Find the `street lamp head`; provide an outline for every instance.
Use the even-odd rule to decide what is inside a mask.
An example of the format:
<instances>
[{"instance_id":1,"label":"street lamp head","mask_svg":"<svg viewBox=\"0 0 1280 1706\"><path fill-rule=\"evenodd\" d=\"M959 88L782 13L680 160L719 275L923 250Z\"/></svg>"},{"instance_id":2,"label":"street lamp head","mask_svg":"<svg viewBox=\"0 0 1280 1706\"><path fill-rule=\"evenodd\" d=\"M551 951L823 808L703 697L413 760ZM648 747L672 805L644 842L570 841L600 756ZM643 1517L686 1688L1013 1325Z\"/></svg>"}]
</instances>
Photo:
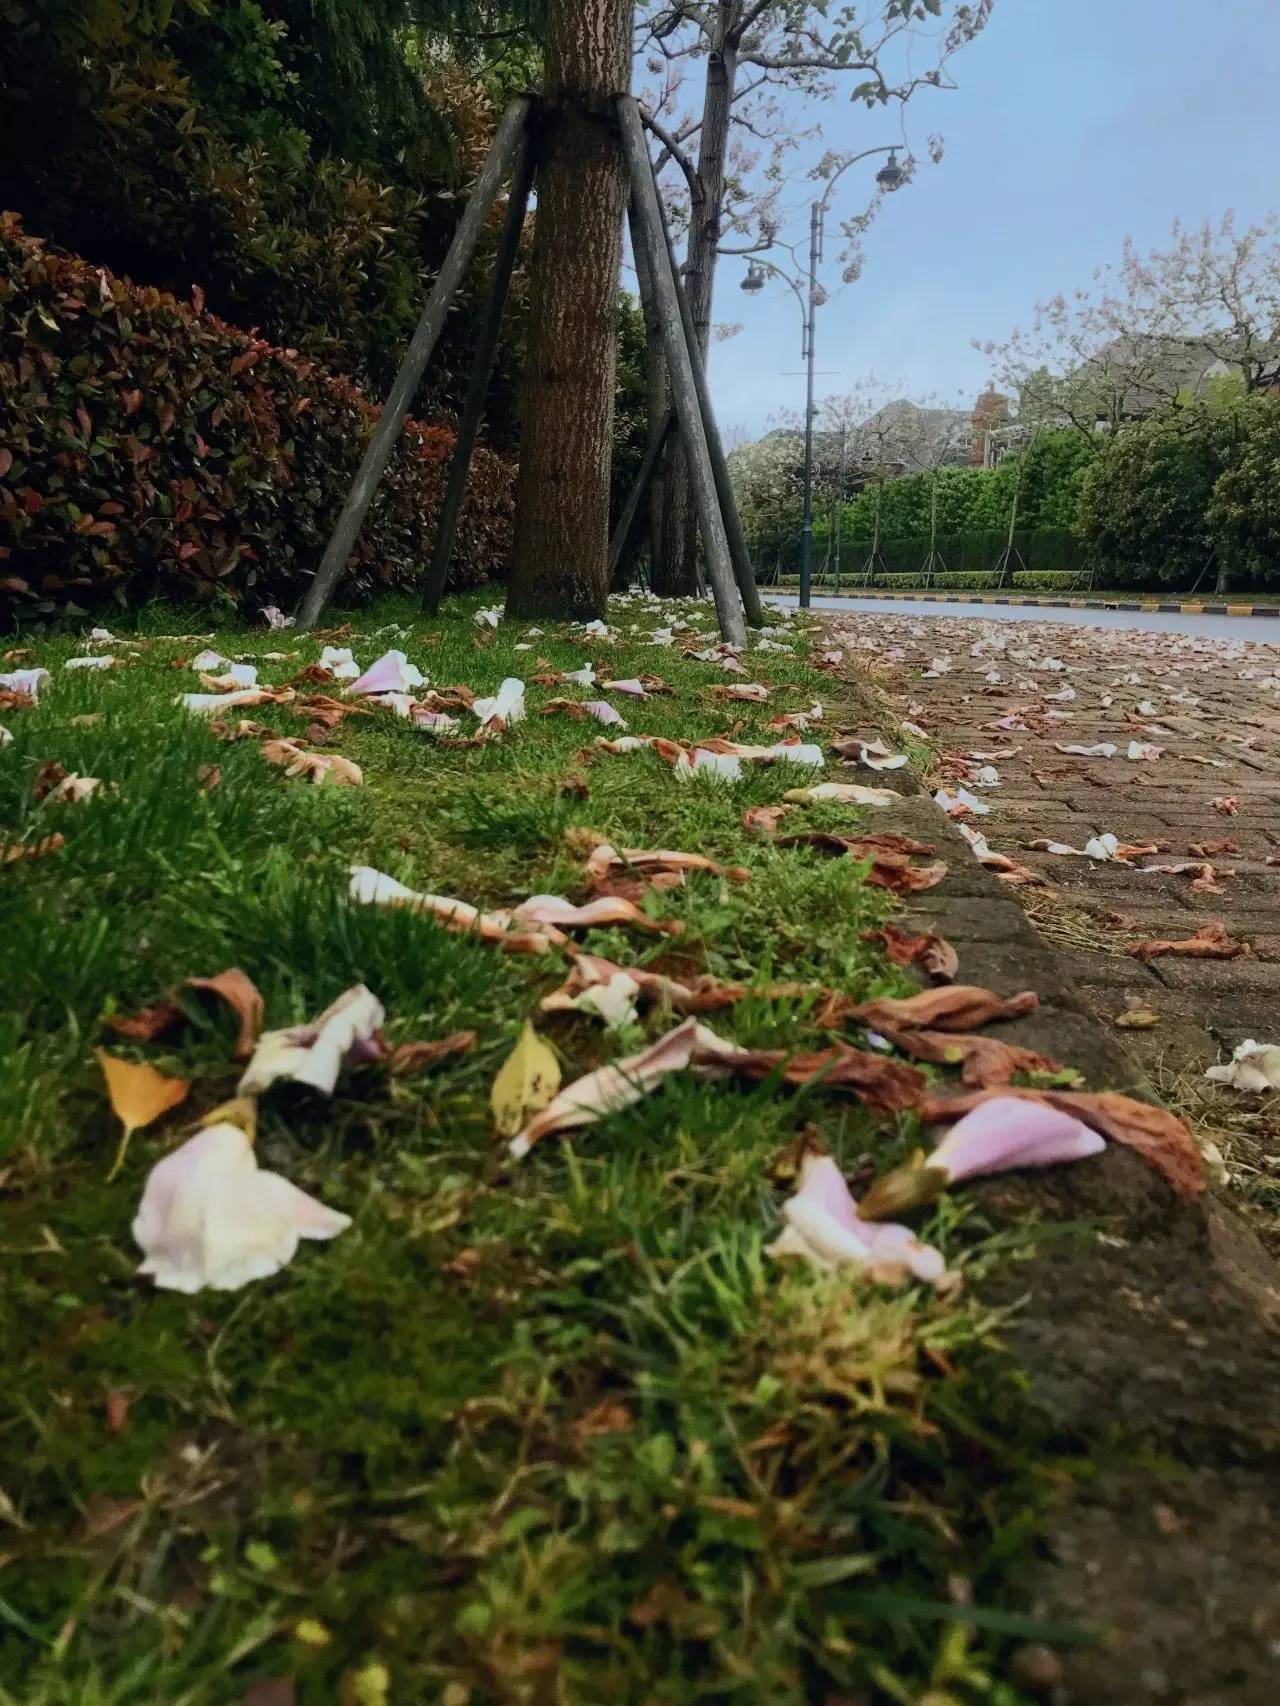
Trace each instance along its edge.
<instances>
[{"instance_id":1,"label":"street lamp head","mask_svg":"<svg viewBox=\"0 0 1280 1706\"><path fill-rule=\"evenodd\" d=\"M750 293L756 293L764 289L766 282L766 274L763 268L754 261L749 261L746 275L741 282L741 289Z\"/></svg>"},{"instance_id":2,"label":"street lamp head","mask_svg":"<svg viewBox=\"0 0 1280 1706\"><path fill-rule=\"evenodd\" d=\"M899 189L906 180L906 173L897 161L896 149L891 149L889 160L876 175L876 181L885 192L891 193Z\"/></svg>"}]
</instances>

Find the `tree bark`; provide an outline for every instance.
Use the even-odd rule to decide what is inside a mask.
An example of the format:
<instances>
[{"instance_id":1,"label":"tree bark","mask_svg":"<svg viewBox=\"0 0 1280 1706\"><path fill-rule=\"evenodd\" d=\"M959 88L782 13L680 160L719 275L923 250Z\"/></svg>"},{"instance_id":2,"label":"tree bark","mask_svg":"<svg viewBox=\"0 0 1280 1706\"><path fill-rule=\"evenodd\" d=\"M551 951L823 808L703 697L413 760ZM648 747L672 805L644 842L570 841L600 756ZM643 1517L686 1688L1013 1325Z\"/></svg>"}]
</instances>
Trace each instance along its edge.
<instances>
[{"instance_id":1,"label":"tree bark","mask_svg":"<svg viewBox=\"0 0 1280 1706\"><path fill-rule=\"evenodd\" d=\"M737 78L739 45L732 28L737 10L736 0L717 0L716 36L708 57L697 171L702 196L692 207L683 280L704 365L708 360L715 274L721 230L731 112ZM655 565L654 590L669 594L686 594L696 590L697 525L687 460L681 447L676 447L669 461L661 526L663 560Z\"/></svg>"},{"instance_id":2,"label":"tree bark","mask_svg":"<svg viewBox=\"0 0 1280 1706\"><path fill-rule=\"evenodd\" d=\"M522 444L517 484L513 574L506 599L508 616L593 618L603 615L607 598L610 474L616 378L617 309L623 216L628 192L627 172L612 120L611 98L629 90L634 0L551 0L548 11L545 84L548 118L538 179L536 231L531 276L530 331L522 400Z\"/></svg>"}]
</instances>

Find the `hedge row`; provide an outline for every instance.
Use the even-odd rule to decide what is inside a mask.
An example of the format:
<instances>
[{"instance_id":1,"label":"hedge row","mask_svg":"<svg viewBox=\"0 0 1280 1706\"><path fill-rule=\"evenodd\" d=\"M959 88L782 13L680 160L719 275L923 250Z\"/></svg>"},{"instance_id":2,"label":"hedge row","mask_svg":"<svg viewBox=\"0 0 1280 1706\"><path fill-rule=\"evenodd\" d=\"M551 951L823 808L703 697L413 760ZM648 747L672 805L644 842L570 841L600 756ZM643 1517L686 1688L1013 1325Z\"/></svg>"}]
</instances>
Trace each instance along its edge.
<instances>
[{"instance_id":1,"label":"hedge row","mask_svg":"<svg viewBox=\"0 0 1280 1706\"><path fill-rule=\"evenodd\" d=\"M379 412L353 383L205 313L198 289L190 305L55 251L23 233L16 215L0 214L0 621L140 603L153 596L220 598L248 608L295 604L314 570ZM454 437L451 428L408 422L349 565L346 592L411 585L423 569L443 495ZM476 452L457 540L451 586L474 585L504 566L509 556L514 490L513 465L484 450Z\"/></svg>"}]
</instances>

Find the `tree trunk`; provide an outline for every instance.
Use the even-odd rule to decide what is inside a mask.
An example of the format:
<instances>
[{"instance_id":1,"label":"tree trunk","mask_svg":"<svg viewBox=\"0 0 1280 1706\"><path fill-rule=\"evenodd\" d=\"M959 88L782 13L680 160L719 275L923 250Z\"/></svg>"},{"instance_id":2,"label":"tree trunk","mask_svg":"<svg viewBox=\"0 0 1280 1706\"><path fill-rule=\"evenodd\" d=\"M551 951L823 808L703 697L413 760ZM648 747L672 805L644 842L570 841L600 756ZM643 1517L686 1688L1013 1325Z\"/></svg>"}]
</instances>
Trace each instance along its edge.
<instances>
[{"instance_id":1,"label":"tree trunk","mask_svg":"<svg viewBox=\"0 0 1280 1706\"><path fill-rule=\"evenodd\" d=\"M708 357L715 274L721 230L731 112L738 70L738 43L729 34L736 0L717 0L716 42L708 57L697 171L702 197L692 206L684 282L704 365ZM668 594L686 594L697 590L697 531L687 459L678 444L669 458L661 526L664 559L655 566L654 590Z\"/></svg>"},{"instance_id":2,"label":"tree trunk","mask_svg":"<svg viewBox=\"0 0 1280 1706\"><path fill-rule=\"evenodd\" d=\"M531 276L530 329L523 388L521 453L517 483L513 571L506 610L510 616L593 618L603 615L607 596L610 476L616 373L617 306L623 217L628 191L626 168L606 101L629 88L634 0L551 0L548 14L544 88L549 110L537 187L537 220Z\"/></svg>"}]
</instances>

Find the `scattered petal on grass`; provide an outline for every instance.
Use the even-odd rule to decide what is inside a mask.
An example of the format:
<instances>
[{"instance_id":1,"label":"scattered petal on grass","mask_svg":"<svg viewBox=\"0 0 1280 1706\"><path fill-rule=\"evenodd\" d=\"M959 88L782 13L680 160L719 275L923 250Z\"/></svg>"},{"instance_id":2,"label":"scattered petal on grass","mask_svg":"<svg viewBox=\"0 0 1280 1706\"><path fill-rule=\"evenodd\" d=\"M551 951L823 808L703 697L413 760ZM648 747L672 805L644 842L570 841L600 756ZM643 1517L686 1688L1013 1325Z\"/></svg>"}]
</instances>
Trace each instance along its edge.
<instances>
[{"instance_id":1,"label":"scattered petal on grass","mask_svg":"<svg viewBox=\"0 0 1280 1706\"><path fill-rule=\"evenodd\" d=\"M620 693L637 698L644 699L649 697L649 690L645 685L643 681L637 678L622 680L611 680L601 684L603 690L612 693Z\"/></svg>"},{"instance_id":2,"label":"scattered petal on grass","mask_svg":"<svg viewBox=\"0 0 1280 1706\"><path fill-rule=\"evenodd\" d=\"M1248 944L1230 938L1225 925L1220 920L1199 926L1192 936L1181 939L1151 939L1134 944L1127 950L1131 956L1141 960L1147 960L1167 955L1219 959L1230 959L1249 953Z\"/></svg>"},{"instance_id":3,"label":"scattered petal on grass","mask_svg":"<svg viewBox=\"0 0 1280 1706\"><path fill-rule=\"evenodd\" d=\"M1205 1074L1206 1080L1248 1092L1261 1092L1280 1089L1280 1045L1260 1043L1251 1039L1243 1042L1235 1049L1230 1063L1210 1067Z\"/></svg>"},{"instance_id":4,"label":"scattered petal on grass","mask_svg":"<svg viewBox=\"0 0 1280 1706\"><path fill-rule=\"evenodd\" d=\"M522 924L533 925L549 925L560 928L592 928L612 924L629 924L650 932L675 935L683 932L684 924L678 921L660 921L652 919L628 899L615 896L603 896L579 905L555 895L532 896L511 910L510 918Z\"/></svg>"},{"instance_id":5,"label":"scattered petal on grass","mask_svg":"<svg viewBox=\"0 0 1280 1706\"><path fill-rule=\"evenodd\" d=\"M410 710L410 717L414 725L432 733L448 733L460 728L460 720L444 712L432 710L420 704L414 704Z\"/></svg>"},{"instance_id":6,"label":"scattered petal on grass","mask_svg":"<svg viewBox=\"0 0 1280 1706\"><path fill-rule=\"evenodd\" d=\"M230 743L243 739L270 736L272 732L266 725L246 719L241 719L233 724L224 720L214 720L209 724L210 731L217 739Z\"/></svg>"},{"instance_id":7,"label":"scattered petal on grass","mask_svg":"<svg viewBox=\"0 0 1280 1706\"><path fill-rule=\"evenodd\" d=\"M862 1220L841 1172L830 1157L808 1154L802 1160L798 1191L781 1207L786 1229L766 1250L774 1259L795 1257L827 1271L850 1265L882 1283L897 1284L911 1277L936 1286L946 1278L945 1261L937 1250L922 1243L908 1228Z\"/></svg>"},{"instance_id":8,"label":"scattered petal on grass","mask_svg":"<svg viewBox=\"0 0 1280 1706\"><path fill-rule=\"evenodd\" d=\"M631 1105L650 1092L666 1075L689 1067L699 1036L710 1037L714 1044L720 1041L691 1017L638 1053L581 1077L562 1092L509 1143L508 1152L512 1159L521 1159L544 1137L590 1124L610 1113Z\"/></svg>"},{"instance_id":9,"label":"scattered petal on grass","mask_svg":"<svg viewBox=\"0 0 1280 1706\"><path fill-rule=\"evenodd\" d=\"M477 1032L464 1030L436 1040L403 1043L390 1050L385 1057L388 1072L395 1077L406 1077L430 1069L446 1060L473 1051L477 1041Z\"/></svg>"},{"instance_id":10,"label":"scattered petal on grass","mask_svg":"<svg viewBox=\"0 0 1280 1706\"><path fill-rule=\"evenodd\" d=\"M240 968L233 967L211 978L187 978L181 988L208 992L224 1001L232 1010L239 1022L239 1031L231 1057L236 1060L247 1060L252 1053L261 1030L264 1008L262 997L254 984ZM137 1041L151 1041L164 1034L184 1017L178 992L174 991L159 1002L144 1008L135 1014L110 1016L103 1023L116 1034Z\"/></svg>"},{"instance_id":11,"label":"scattered petal on grass","mask_svg":"<svg viewBox=\"0 0 1280 1706\"><path fill-rule=\"evenodd\" d=\"M385 1016L381 1003L364 985L357 985L344 992L314 1021L262 1034L239 1084L240 1095L258 1095L280 1080L306 1084L326 1095L332 1094L341 1066L347 1060L379 1058L381 1052L375 1039Z\"/></svg>"},{"instance_id":12,"label":"scattered petal on grass","mask_svg":"<svg viewBox=\"0 0 1280 1706\"><path fill-rule=\"evenodd\" d=\"M296 620L296 615L286 615L278 606L264 607L262 614L270 630L277 631L294 627Z\"/></svg>"},{"instance_id":13,"label":"scattered petal on grass","mask_svg":"<svg viewBox=\"0 0 1280 1706\"><path fill-rule=\"evenodd\" d=\"M350 648L344 648L325 646L319 659L319 665L329 673L334 680L358 681L361 673Z\"/></svg>"},{"instance_id":14,"label":"scattered petal on grass","mask_svg":"<svg viewBox=\"0 0 1280 1706\"><path fill-rule=\"evenodd\" d=\"M918 1071L880 1055L861 1051L839 1042L819 1051L792 1053L786 1050L752 1049L730 1044L707 1032L695 1046L694 1061L708 1076L732 1071L759 1080L778 1074L784 1082L798 1086L817 1085L851 1090L866 1107L887 1114L905 1111L915 1106L926 1088L924 1078Z\"/></svg>"},{"instance_id":15,"label":"scattered petal on grass","mask_svg":"<svg viewBox=\"0 0 1280 1706\"><path fill-rule=\"evenodd\" d=\"M901 803L902 796L891 790L868 787L857 784L826 782L814 786L786 791L783 798L788 802L798 804L820 803L825 802L863 806L880 807Z\"/></svg>"},{"instance_id":16,"label":"scattered petal on grass","mask_svg":"<svg viewBox=\"0 0 1280 1706\"><path fill-rule=\"evenodd\" d=\"M513 1139L535 1114L541 1113L554 1098L561 1085L561 1071L555 1052L536 1032L530 1023L526 1022L518 1042L494 1079L490 1097L495 1129L500 1136Z\"/></svg>"},{"instance_id":17,"label":"scattered petal on grass","mask_svg":"<svg viewBox=\"0 0 1280 1706\"><path fill-rule=\"evenodd\" d=\"M0 725L0 746L4 746L12 743L14 738L10 730Z\"/></svg>"},{"instance_id":18,"label":"scattered petal on grass","mask_svg":"<svg viewBox=\"0 0 1280 1706\"><path fill-rule=\"evenodd\" d=\"M948 866L938 861L928 866L911 865L910 856L885 843L893 840L889 837L854 837L821 830L783 836L776 839L779 847L813 846L859 861L869 861L868 884L900 894L924 892L936 886L947 876Z\"/></svg>"},{"instance_id":19,"label":"scattered petal on grass","mask_svg":"<svg viewBox=\"0 0 1280 1706\"><path fill-rule=\"evenodd\" d=\"M582 703L582 710L603 725L619 727L625 729L627 725L624 719L613 706L604 701L589 701Z\"/></svg>"},{"instance_id":20,"label":"scattered petal on grass","mask_svg":"<svg viewBox=\"0 0 1280 1706\"><path fill-rule=\"evenodd\" d=\"M280 1270L294 1257L300 1239L331 1240L351 1224L349 1217L333 1211L277 1174L260 1170L253 1149L254 1103L244 1097L213 1112L206 1127L151 1169L132 1231L145 1256L138 1272L151 1277L158 1288L193 1294L204 1288L234 1290Z\"/></svg>"},{"instance_id":21,"label":"scattered petal on grass","mask_svg":"<svg viewBox=\"0 0 1280 1706\"><path fill-rule=\"evenodd\" d=\"M247 688L223 693L192 693L181 695L178 702L195 715L212 717L234 707L250 707L271 703L287 703L294 697L292 689L272 689Z\"/></svg>"},{"instance_id":22,"label":"scattered petal on grass","mask_svg":"<svg viewBox=\"0 0 1280 1706\"><path fill-rule=\"evenodd\" d=\"M470 708L483 726L500 730L523 719L525 715L525 684L520 678L510 677L503 680L497 694L488 698L476 698Z\"/></svg>"},{"instance_id":23,"label":"scattered petal on grass","mask_svg":"<svg viewBox=\"0 0 1280 1706\"><path fill-rule=\"evenodd\" d=\"M959 958L955 949L948 941L932 932L913 933L894 923L889 923L879 929L863 932L863 940L880 940L891 962L901 966L918 965L934 983L952 983L958 974Z\"/></svg>"},{"instance_id":24,"label":"scattered petal on grass","mask_svg":"<svg viewBox=\"0 0 1280 1706\"><path fill-rule=\"evenodd\" d=\"M713 777L720 781L735 782L742 778L741 759L736 756L712 752L704 749L696 749L691 759L682 755L682 759L676 762L673 773L677 779L684 780L699 774Z\"/></svg>"},{"instance_id":25,"label":"scattered petal on grass","mask_svg":"<svg viewBox=\"0 0 1280 1706\"><path fill-rule=\"evenodd\" d=\"M350 696L374 696L388 694L407 694L415 687L425 685L425 678L415 665L409 663L403 650L391 649L352 682L346 690Z\"/></svg>"},{"instance_id":26,"label":"scattered petal on grass","mask_svg":"<svg viewBox=\"0 0 1280 1706\"><path fill-rule=\"evenodd\" d=\"M62 666L66 669L83 669L100 670L112 668L118 665L121 660L111 654L97 654L88 656L68 658Z\"/></svg>"},{"instance_id":27,"label":"scattered petal on grass","mask_svg":"<svg viewBox=\"0 0 1280 1706\"><path fill-rule=\"evenodd\" d=\"M776 834L780 823L794 808L789 805L779 805L769 806L761 805L747 808L742 817L742 827L750 833L772 836Z\"/></svg>"},{"instance_id":28,"label":"scattered petal on grass","mask_svg":"<svg viewBox=\"0 0 1280 1706\"><path fill-rule=\"evenodd\" d=\"M497 942L509 953L542 953L566 940L564 933L550 924L529 930L513 930L511 912L501 911L485 914L471 904L446 896L438 896L415 891L386 874L369 867L351 866L350 898L358 904L396 907L431 914L447 929L462 933L474 933L484 940Z\"/></svg>"},{"instance_id":29,"label":"scattered petal on grass","mask_svg":"<svg viewBox=\"0 0 1280 1706\"><path fill-rule=\"evenodd\" d=\"M206 648L190 661L190 668L198 673L206 672L223 666L229 661L216 651Z\"/></svg>"},{"instance_id":30,"label":"scattered petal on grass","mask_svg":"<svg viewBox=\"0 0 1280 1706\"><path fill-rule=\"evenodd\" d=\"M986 1035L952 1033L883 1026L881 1034L900 1051L928 1063L962 1068L962 1081L967 1088L987 1088L1008 1084L1016 1072L1057 1075L1065 1071L1060 1062L1039 1052Z\"/></svg>"},{"instance_id":31,"label":"scattered petal on grass","mask_svg":"<svg viewBox=\"0 0 1280 1706\"><path fill-rule=\"evenodd\" d=\"M707 690L705 697L723 701L740 701L750 703L761 703L767 701L771 696L769 687L758 683L716 685Z\"/></svg>"},{"instance_id":32,"label":"scattered petal on grass","mask_svg":"<svg viewBox=\"0 0 1280 1706\"><path fill-rule=\"evenodd\" d=\"M170 1078L145 1063L129 1062L99 1049L96 1054L106 1085L111 1106L123 1128L122 1139L108 1177L114 1177L123 1163L131 1136L183 1101L190 1090L190 1081Z\"/></svg>"},{"instance_id":33,"label":"scattered petal on grass","mask_svg":"<svg viewBox=\"0 0 1280 1706\"><path fill-rule=\"evenodd\" d=\"M700 854L662 849L616 848L606 842L600 842L591 852L586 862L586 871L592 878L602 878L614 871L703 872L739 883L749 882L751 874L745 867L726 867Z\"/></svg>"},{"instance_id":34,"label":"scattered petal on grass","mask_svg":"<svg viewBox=\"0 0 1280 1706\"><path fill-rule=\"evenodd\" d=\"M7 673L0 673L0 689L34 702L38 699L39 688L42 683L50 679L49 670L42 668L27 668Z\"/></svg>"},{"instance_id":35,"label":"scattered petal on grass","mask_svg":"<svg viewBox=\"0 0 1280 1706\"><path fill-rule=\"evenodd\" d=\"M260 751L268 762L284 768L286 776L302 778L313 784L363 785L362 770L352 761L338 754L309 752L293 740L271 740L264 743Z\"/></svg>"},{"instance_id":36,"label":"scattered petal on grass","mask_svg":"<svg viewBox=\"0 0 1280 1706\"><path fill-rule=\"evenodd\" d=\"M54 833L35 842L10 842L0 837L0 865L7 866L24 860L40 860L62 850L65 845L65 837L60 833Z\"/></svg>"},{"instance_id":37,"label":"scattered petal on grass","mask_svg":"<svg viewBox=\"0 0 1280 1706\"><path fill-rule=\"evenodd\" d=\"M1017 1018L1036 1011L1040 1000L1034 992L1026 991L1006 999L978 986L953 985L927 991L905 998L881 998L856 1005L849 1010L849 1017L877 1029L891 1028L934 1029L956 1032L972 1031L991 1021Z\"/></svg>"},{"instance_id":38,"label":"scattered petal on grass","mask_svg":"<svg viewBox=\"0 0 1280 1706\"><path fill-rule=\"evenodd\" d=\"M993 1098L1013 1098L1043 1105L1074 1117L1111 1141L1132 1149L1167 1182L1181 1201L1193 1201L1205 1188L1203 1156L1185 1123L1166 1110L1114 1092L1015 1089L977 1091L957 1097L926 1096L917 1107L921 1118L929 1123L959 1119Z\"/></svg>"}]
</instances>

